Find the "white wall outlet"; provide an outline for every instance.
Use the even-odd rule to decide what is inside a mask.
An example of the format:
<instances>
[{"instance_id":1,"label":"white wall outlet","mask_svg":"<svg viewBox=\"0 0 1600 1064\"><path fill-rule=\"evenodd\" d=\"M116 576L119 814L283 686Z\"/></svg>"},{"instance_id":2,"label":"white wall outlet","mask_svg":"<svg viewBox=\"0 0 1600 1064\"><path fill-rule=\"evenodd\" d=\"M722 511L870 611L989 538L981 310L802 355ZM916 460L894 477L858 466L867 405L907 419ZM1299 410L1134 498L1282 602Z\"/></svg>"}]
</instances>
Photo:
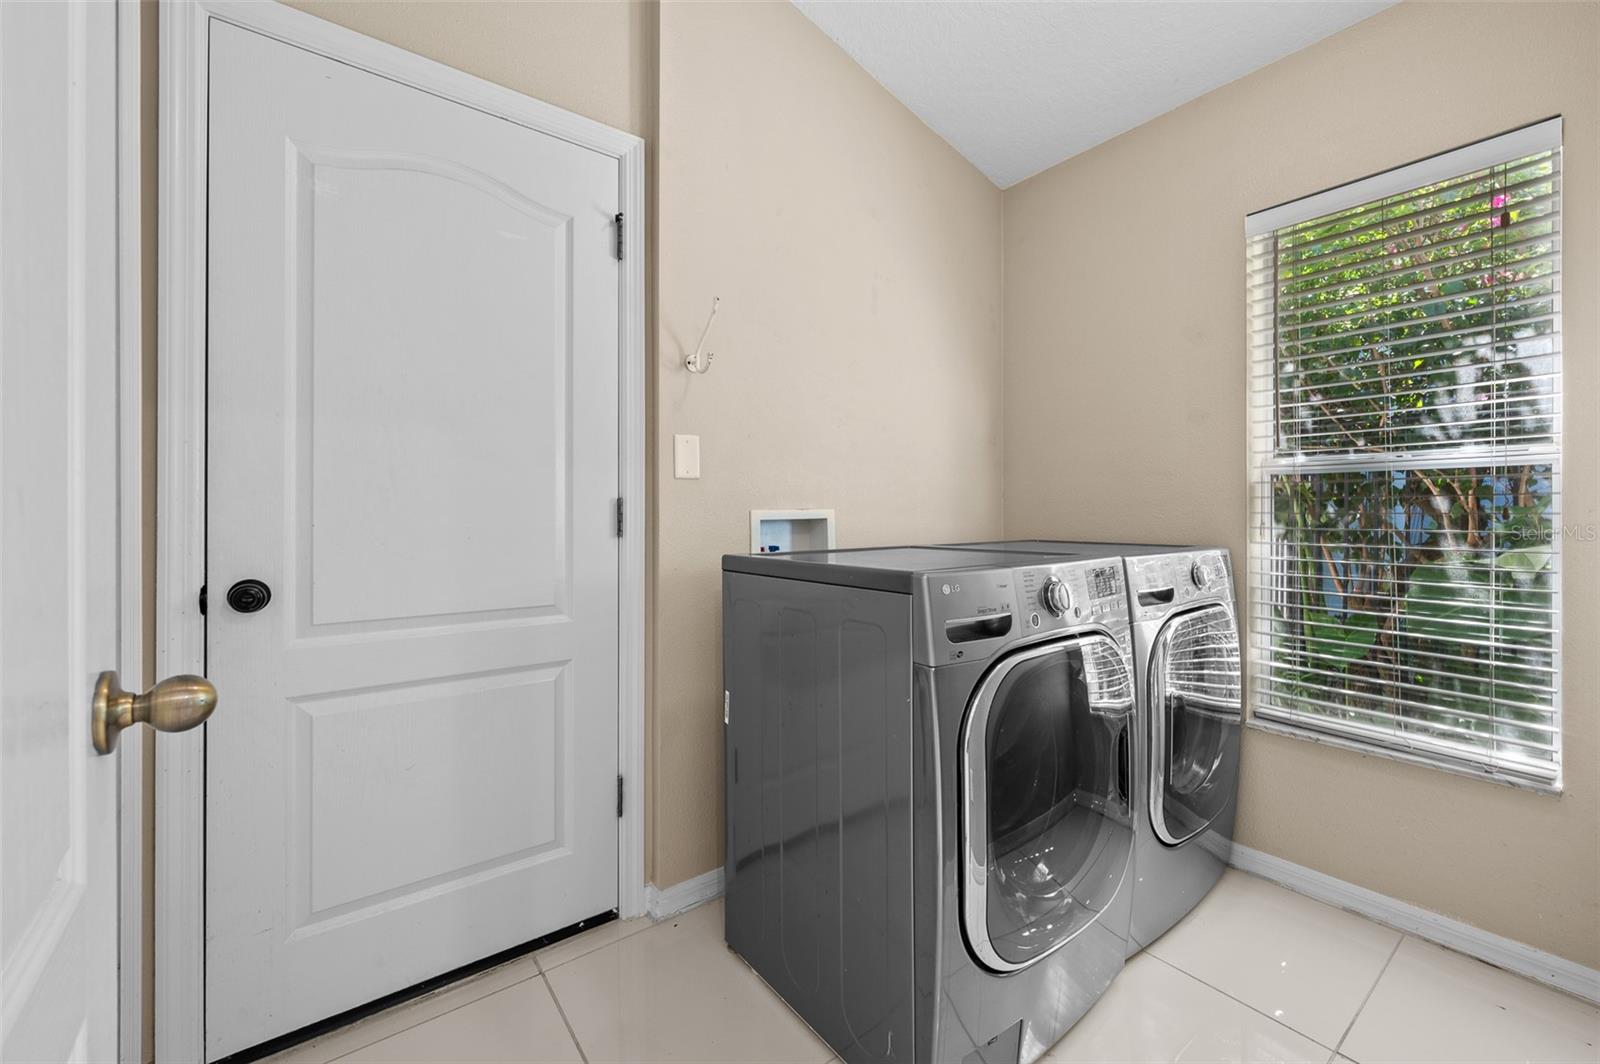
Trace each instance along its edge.
<instances>
[{"instance_id":1,"label":"white wall outlet","mask_svg":"<svg viewBox=\"0 0 1600 1064\"><path fill-rule=\"evenodd\" d=\"M700 447L700 440L697 435L675 434L673 438L674 442L674 478L679 479L699 479L701 474Z\"/></svg>"}]
</instances>

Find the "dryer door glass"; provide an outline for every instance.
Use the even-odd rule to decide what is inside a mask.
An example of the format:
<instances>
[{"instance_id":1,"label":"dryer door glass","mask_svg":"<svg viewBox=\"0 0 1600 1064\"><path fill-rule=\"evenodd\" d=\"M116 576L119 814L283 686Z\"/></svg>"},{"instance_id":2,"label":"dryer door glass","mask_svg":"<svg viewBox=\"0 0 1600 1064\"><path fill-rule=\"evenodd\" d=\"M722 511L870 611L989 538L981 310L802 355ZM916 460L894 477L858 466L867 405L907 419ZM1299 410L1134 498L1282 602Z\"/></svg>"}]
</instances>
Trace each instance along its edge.
<instances>
[{"instance_id":1,"label":"dryer door glass","mask_svg":"<svg viewBox=\"0 0 1600 1064\"><path fill-rule=\"evenodd\" d=\"M978 959L992 969L1012 971L1040 959L1089 925L1106 909L1122 884L1131 847L1128 730L1134 701L1130 670L1124 649L1107 637L1088 636L1022 651L998 664L976 693L964 728L963 751L967 836L963 910L967 941Z\"/></svg>"},{"instance_id":2,"label":"dryer door glass","mask_svg":"<svg viewBox=\"0 0 1600 1064\"><path fill-rule=\"evenodd\" d=\"M1173 617L1158 636L1151 662L1152 706L1151 727L1153 784L1150 790L1152 823L1163 842L1176 845L1198 834L1229 809L1236 793L1241 719L1240 648L1233 613L1223 606L1213 605Z\"/></svg>"}]
</instances>

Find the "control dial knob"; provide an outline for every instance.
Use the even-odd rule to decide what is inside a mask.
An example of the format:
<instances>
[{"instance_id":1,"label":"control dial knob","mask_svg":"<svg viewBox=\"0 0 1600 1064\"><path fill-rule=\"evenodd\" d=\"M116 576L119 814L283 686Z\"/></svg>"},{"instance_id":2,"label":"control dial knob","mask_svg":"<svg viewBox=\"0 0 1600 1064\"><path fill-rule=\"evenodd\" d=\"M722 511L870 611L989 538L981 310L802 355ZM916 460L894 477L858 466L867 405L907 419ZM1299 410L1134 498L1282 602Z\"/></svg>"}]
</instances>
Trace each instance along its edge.
<instances>
[{"instance_id":1,"label":"control dial knob","mask_svg":"<svg viewBox=\"0 0 1600 1064\"><path fill-rule=\"evenodd\" d=\"M1051 577L1045 583L1041 591L1041 601L1045 608L1053 615L1059 617L1065 615L1071 604L1070 594L1066 585L1058 577Z\"/></svg>"},{"instance_id":2,"label":"control dial knob","mask_svg":"<svg viewBox=\"0 0 1600 1064\"><path fill-rule=\"evenodd\" d=\"M1200 561L1195 561L1191 567L1190 576L1195 587L1199 589L1205 589L1211 581L1211 575L1207 567Z\"/></svg>"}]
</instances>

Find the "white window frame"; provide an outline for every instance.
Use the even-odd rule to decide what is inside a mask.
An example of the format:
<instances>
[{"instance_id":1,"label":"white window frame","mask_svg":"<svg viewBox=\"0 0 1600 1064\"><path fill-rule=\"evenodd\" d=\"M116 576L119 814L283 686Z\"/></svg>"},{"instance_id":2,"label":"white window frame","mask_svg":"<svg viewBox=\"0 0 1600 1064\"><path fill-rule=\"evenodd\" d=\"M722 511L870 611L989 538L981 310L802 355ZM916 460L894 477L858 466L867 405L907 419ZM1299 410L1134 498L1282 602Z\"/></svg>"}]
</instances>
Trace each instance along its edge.
<instances>
[{"instance_id":1,"label":"white window frame","mask_svg":"<svg viewBox=\"0 0 1600 1064\"><path fill-rule=\"evenodd\" d=\"M1549 447L1479 445L1416 453L1378 453L1368 460L1345 455L1280 457L1257 445L1265 428L1270 439L1276 413L1277 383L1274 367L1276 354L1275 310L1247 291L1247 333L1249 350L1248 455L1251 500L1247 605L1251 659L1248 727L1539 792L1559 794L1562 788L1562 597L1561 540L1563 416L1559 405L1554 417L1554 439ZM1287 472L1349 471L1393 467L1397 460L1406 465L1492 464L1516 459L1550 464L1554 486L1551 508L1551 550L1554 569L1552 662L1553 668L1552 720L1556 727L1553 780L1536 779L1462 756L1460 745L1409 735L1403 740L1379 727L1313 719L1288 720L1279 712L1270 718L1256 714L1260 672L1271 653L1266 598L1272 583L1269 559L1273 529L1270 477ZM1562 148L1562 119L1558 116L1248 215L1246 219L1247 277L1259 278L1263 264L1250 260L1258 251L1255 241L1280 229L1524 157ZM1560 335L1561 295L1555 295L1556 335Z\"/></svg>"}]
</instances>

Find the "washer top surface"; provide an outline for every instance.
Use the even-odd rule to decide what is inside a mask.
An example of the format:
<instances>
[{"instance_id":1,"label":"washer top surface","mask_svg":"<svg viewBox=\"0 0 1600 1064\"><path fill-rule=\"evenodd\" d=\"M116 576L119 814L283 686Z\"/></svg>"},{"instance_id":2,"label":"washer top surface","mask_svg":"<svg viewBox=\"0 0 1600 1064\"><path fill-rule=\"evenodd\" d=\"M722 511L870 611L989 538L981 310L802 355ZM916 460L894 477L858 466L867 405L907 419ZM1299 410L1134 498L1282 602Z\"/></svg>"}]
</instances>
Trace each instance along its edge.
<instances>
[{"instance_id":1,"label":"washer top surface","mask_svg":"<svg viewBox=\"0 0 1600 1064\"><path fill-rule=\"evenodd\" d=\"M723 557L723 570L912 594L917 575L933 572L961 570L1010 570L1015 567L1042 564L1041 552L995 549L985 546L905 546L761 554L728 554ZM1074 555L1071 551L1054 550L1047 552L1063 558Z\"/></svg>"},{"instance_id":2,"label":"washer top surface","mask_svg":"<svg viewBox=\"0 0 1600 1064\"><path fill-rule=\"evenodd\" d=\"M961 549L1001 550L1031 553L1088 557L1143 555L1171 553L1196 550L1194 546L1169 544L1123 543L1093 541L1031 540L992 541L951 545Z\"/></svg>"}]
</instances>

